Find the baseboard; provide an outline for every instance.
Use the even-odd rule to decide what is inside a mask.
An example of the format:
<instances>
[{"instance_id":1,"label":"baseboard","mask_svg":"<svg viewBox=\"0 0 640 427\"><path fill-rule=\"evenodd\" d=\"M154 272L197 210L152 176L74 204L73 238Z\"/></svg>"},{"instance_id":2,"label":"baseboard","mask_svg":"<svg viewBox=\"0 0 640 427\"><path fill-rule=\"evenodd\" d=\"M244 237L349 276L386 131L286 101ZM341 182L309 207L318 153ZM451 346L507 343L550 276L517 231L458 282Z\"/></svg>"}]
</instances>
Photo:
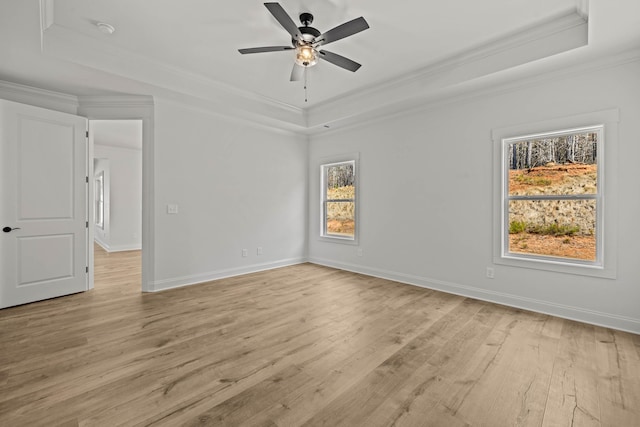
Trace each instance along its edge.
<instances>
[{"instance_id":1,"label":"baseboard","mask_svg":"<svg viewBox=\"0 0 640 427\"><path fill-rule=\"evenodd\" d=\"M280 260L273 262L258 264L228 269L214 271L201 274L158 280L152 283L149 292L154 292L198 284L221 279L252 273L274 269L294 265L305 263L307 259L303 257Z\"/></svg>"},{"instance_id":2,"label":"baseboard","mask_svg":"<svg viewBox=\"0 0 640 427\"><path fill-rule=\"evenodd\" d=\"M107 252L110 252L109 245L104 242L97 237L99 236L95 236L94 238L94 242L100 246L101 248Z\"/></svg>"},{"instance_id":3,"label":"baseboard","mask_svg":"<svg viewBox=\"0 0 640 427\"><path fill-rule=\"evenodd\" d=\"M546 314L567 319L628 332L640 335L640 319L633 318L606 313L529 298L462 285L450 282L385 270L331 260L311 257L308 262L316 264L353 272L395 281L402 283L440 291L535 312Z\"/></svg>"},{"instance_id":4,"label":"baseboard","mask_svg":"<svg viewBox=\"0 0 640 427\"><path fill-rule=\"evenodd\" d=\"M107 252L109 253L129 251L137 250L141 250L141 244L123 245L119 245L113 246L109 245L102 241L98 237L94 237L94 241Z\"/></svg>"},{"instance_id":5,"label":"baseboard","mask_svg":"<svg viewBox=\"0 0 640 427\"><path fill-rule=\"evenodd\" d=\"M141 244L134 244L130 245L122 245L110 246L108 252L119 252L128 251L141 250Z\"/></svg>"}]
</instances>

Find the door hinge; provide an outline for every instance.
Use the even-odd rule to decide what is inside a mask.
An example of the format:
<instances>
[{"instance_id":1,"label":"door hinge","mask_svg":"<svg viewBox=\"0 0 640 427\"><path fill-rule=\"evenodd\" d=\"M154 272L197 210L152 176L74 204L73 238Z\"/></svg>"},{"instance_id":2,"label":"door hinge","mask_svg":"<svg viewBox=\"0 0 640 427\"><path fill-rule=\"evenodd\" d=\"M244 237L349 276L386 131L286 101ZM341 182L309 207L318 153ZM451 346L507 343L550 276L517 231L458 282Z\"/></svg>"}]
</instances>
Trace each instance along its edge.
<instances>
[{"instance_id":1,"label":"door hinge","mask_svg":"<svg viewBox=\"0 0 640 427\"><path fill-rule=\"evenodd\" d=\"M86 273L90 272L89 271L89 267L87 265L86 267Z\"/></svg>"},{"instance_id":2,"label":"door hinge","mask_svg":"<svg viewBox=\"0 0 640 427\"><path fill-rule=\"evenodd\" d=\"M86 228L88 228L89 224L88 220L87 222L86 220Z\"/></svg>"},{"instance_id":3,"label":"door hinge","mask_svg":"<svg viewBox=\"0 0 640 427\"><path fill-rule=\"evenodd\" d=\"M88 177L87 175L86 177L86 183L88 183L89 182Z\"/></svg>"},{"instance_id":4,"label":"door hinge","mask_svg":"<svg viewBox=\"0 0 640 427\"><path fill-rule=\"evenodd\" d=\"M87 129L86 134L86 138L89 138L89 132Z\"/></svg>"}]
</instances>

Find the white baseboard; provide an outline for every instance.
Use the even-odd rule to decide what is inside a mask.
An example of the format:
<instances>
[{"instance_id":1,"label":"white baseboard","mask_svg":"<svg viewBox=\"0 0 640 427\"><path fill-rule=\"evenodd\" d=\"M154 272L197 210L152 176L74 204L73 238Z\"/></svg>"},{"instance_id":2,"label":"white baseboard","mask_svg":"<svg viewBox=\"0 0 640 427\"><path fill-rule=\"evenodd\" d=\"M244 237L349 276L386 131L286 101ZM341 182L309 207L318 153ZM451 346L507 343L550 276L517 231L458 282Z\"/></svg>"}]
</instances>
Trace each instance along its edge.
<instances>
[{"instance_id":1,"label":"white baseboard","mask_svg":"<svg viewBox=\"0 0 640 427\"><path fill-rule=\"evenodd\" d=\"M445 292L462 296L550 315L604 327L611 328L636 334L640 334L640 319L633 318L560 304L498 292L486 290L454 283L396 272L372 268L364 266L311 257L308 262L348 271L386 279L421 287Z\"/></svg>"},{"instance_id":2,"label":"white baseboard","mask_svg":"<svg viewBox=\"0 0 640 427\"><path fill-rule=\"evenodd\" d=\"M307 259L303 257L280 260L273 262L252 265L215 271L201 274L158 280L152 283L149 292L154 292L193 285L221 279L252 273L293 265L299 264L307 262Z\"/></svg>"},{"instance_id":3,"label":"white baseboard","mask_svg":"<svg viewBox=\"0 0 640 427\"><path fill-rule=\"evenodd\" d=\"M127 245L117 245L113 246L109 245L102 241L96 236L93 240L108 253L128 251L137 250L141 250L141 244L139 243Z\"/></svg>"},{"instance_id":4,"label":"white baseboard","mask_svg":"<svg viewBox=\"0 0 640 427\"><path fill-rule=\"evenodd\" d=\"M95 237L94 235L94 242L107 252L110 252L109 247L110 246L98 238L97 234Z\"/></svg>"},{"instance_id":5,"label":"white baseboard","mask_svg":"<svg viewBox=\"0 0 640 427\"><path fill-rule=\"evenodd\" d=\"M126 251L141 250L141 244L137 243L139 244L121 245L110 246L108 252L121 252Z\"/></svg>"}]
</instances>

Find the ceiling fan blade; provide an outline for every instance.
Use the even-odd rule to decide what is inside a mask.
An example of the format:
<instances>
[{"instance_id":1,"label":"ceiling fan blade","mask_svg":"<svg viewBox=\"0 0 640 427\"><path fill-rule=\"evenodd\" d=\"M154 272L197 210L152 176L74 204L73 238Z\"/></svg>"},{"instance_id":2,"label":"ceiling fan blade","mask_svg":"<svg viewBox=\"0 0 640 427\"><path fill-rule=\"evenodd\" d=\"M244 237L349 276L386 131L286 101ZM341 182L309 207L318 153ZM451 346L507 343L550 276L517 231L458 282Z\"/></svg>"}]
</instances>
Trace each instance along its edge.
<instances>
[{"instance_id":1,"label":"ceiling fan blade","mask_svg":"<svg viewBox=\"0 0 640 427\"><path fill-rule=\"evenodd\" d=\"M290 81L299 81L303 79L305 70L305 67L302 66L296 63L295 62L291 73Z\"/></svg>"},{"instance_id":2,"label":"ceiling fan blade","mask_svg":"<svg viewBox=\"0 0 640 427\"><path fill-rule=\"evenodd\" d=\"M289 50L293 50L294 48L290 46L272 46L268 47L263 47L251 48L239 49L240 54L248 54L268 52L283 51Z\"/></svg>"},{"instance_id":3,"label":"ceiling fan blade","mask_svg":"<svg viewBox=\"0 0 640 427\"><path fill-rule=\"evenodd\" d=\"M362 17L360 17L336 27L320 35L317 39L320 45L325 45L360 32L369 28L367 21Z\"/></svg>"},{"instance_id":4,"label":"ceiling fan blade","mask_svg":"<svg viewBox=\"0 0 640 427\"><path fill-rule=\"evenodd\" d=\"M264 3L265 6L280 24L294 39L298 40L302 38L302 36L296 24L279 3L275 2L270 2L268 3Z\"/></svg>"},{"instance_id":5,"label":"ceiling fan blade","mask_svg":"<svg viewBox=\"0 0 640 427\"><path fill-rule=\"evenodd\" d=\"M354 72L358 70L362 65L347 58L329 51L324 50L319 52L320 53L319 58L323 59L333 64L350 71Z\"/></svg>"}]
</instances>

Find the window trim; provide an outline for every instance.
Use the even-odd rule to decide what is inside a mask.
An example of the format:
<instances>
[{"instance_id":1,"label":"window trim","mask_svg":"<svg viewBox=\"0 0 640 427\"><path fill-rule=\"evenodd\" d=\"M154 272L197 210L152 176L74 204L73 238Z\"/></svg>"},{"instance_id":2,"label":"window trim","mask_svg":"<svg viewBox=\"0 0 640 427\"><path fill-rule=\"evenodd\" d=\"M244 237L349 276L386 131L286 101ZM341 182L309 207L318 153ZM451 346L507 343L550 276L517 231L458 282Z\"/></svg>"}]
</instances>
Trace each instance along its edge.
<instances>
[{"instance_id":1,"label":"window trim","mask_svg":"<svg viewBox=\"0 0 640 427\"><path fill-rule=\"evenodd\" d=\"M608 219L617 217L617 193L616 189L617 173L617 145L619 114L618 109L611 109L533 123L493 129L492 134L494 153L494 175L493 263L506 266L527 268L579 275L608 278L615 278L617 269L617 221ZM508 170L505 148L508 143L544 136L562 135L601 127L600 139L597 150L598 162L596 221L596 262L536 255L508 253L508 234L505 222L508 217L508 183L505 178Z\"/></svg>"},{"instance_id":2,"label":"window trim","mask_svg":"<svg viewBox=\"0 0 640 427\"><path fill-rule=\"evenodd\" d=\"M322 241L352 245L359 245L359 231L360 227L359 222L359 189L360 185L359 174L359 153L351 153L319 159L318 166L320 173L320 201L319 212L320 210L319 232L318 239ZM354 181L355 185L354 194L354 199L340 199L337 201L343 201L354 200L354 237L344 237L336 235L327 234L326 229L326 203L332 201L326 198L326 186L325 182L326 178L326 168L332 166L346 163L353 163L354 167Z\"/></svg>"}]
</instances>

